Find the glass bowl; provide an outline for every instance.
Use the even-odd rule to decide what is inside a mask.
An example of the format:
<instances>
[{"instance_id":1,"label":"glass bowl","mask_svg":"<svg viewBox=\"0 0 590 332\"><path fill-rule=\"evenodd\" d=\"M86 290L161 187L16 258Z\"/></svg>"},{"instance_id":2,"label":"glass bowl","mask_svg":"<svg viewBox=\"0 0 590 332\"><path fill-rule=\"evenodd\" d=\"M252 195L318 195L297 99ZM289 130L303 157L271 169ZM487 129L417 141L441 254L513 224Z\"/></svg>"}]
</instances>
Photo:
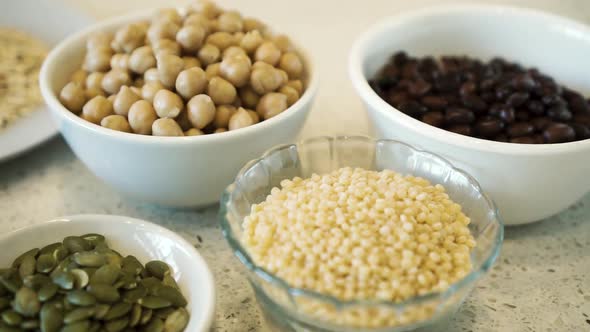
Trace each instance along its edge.
<instances>
[{"instance_id":1,"label":"glass bowl","mask_svg":"<svg viewBox=\"0 0 590 332\"><path fill-rule=\"evenodd\" d=\"M253 160L243 167L232 184L227 188L221 199L220 218L224 235L235 254L243 265L267 324L272 331L331 331L375 331L384 332L440 329L456 311L479 279L488 272L499 253L503 237L503 225L495 205L471 176L453 166L446 160L434 154L416 149L402 142L391 140L376 140L366 137L317 137L294 144L278 146L268 151L259 159ZM463 207L463 212L472 219L469 228L477 243L471 254L473 269L466 277L453 284L445 292L436 292L414 297L402 302L363 300L344 301L309 290L291 287L283 280L256 265L241 244L242 222L250 212L252 205L264 201L272 188L278 186L281 180L296 177L308 178L313 174L325 174L342 167L359 167L371 170L391 169L399 173L423 177L434 183L442 184L451 198ZM354 317L370 317L378 326L380 318L395 319L394 326L356 327Z\"/></svg>"}]
</instances>

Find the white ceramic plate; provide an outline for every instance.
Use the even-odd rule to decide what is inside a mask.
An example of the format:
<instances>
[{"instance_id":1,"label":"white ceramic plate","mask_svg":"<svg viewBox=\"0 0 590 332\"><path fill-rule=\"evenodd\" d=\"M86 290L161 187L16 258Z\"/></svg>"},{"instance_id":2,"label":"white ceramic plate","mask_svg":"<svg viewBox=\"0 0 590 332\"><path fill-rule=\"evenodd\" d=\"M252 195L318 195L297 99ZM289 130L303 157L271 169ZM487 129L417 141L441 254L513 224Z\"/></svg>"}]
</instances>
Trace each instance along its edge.
<instances>
[{"instance_id":1,"label":"white ceramic plate","mask_svg":"<svg viewBox=\"0 0 590 332\"><path fill-rule=\"evenodd\" d=\"M105 236L110 247L118 251L123 255L134 255L144 264L151 260L163 260L173 268L173 275L186 298L188 302L187 310L190 314L190 319L185 331L190 332L208 332L213 321L215 302L215 293L213 277L205 261L191 244L175 233L158 225L143 220L120 216L102 215L78 215L57 219L21 229L4 235L0 237L0 267L6 267L21 253L34 247L41 247L60 240L67 236L91 233L98 233Z\"/></svg>"},{"instance_id":2,"label":"white ceramic plate","mask_svg":"<svg viewBox=\"0 0 590 332\"><path fill-rule=\"evenodd\" d=\"M68 35L91 23L91 19L67 7L58 0L20 0L16 1L0 1L0 27L18 28L43 41L50 47ZM16 156L32 148L57 134L57 130L54 126L45 105L43 105L30 115L19 120L4 130L0 131L0 161Z\"/></svg>"}]
</instances>

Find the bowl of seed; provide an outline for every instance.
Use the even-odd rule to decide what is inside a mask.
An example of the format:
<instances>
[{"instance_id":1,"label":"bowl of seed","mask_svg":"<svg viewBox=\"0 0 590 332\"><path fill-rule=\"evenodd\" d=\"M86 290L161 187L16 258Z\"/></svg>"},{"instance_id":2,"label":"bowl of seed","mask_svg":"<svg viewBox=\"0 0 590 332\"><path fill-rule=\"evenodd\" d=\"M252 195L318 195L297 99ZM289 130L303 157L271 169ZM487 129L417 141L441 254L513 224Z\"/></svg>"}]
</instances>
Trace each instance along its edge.
<instances>
[{"instance_id":1,"label":"bowl of seed","mask_svg":"<svg viewBox=\"0 0 590 332\"><path fill-rule=\"evenodd\" d=\"M424 328L434 331L444 331L449 319L465 299L478 280L488 272L497 257L503 238L503 226L494 204L482 191L478 183L470 176L436 155L415 149L401 142L390 140L376 140L366 137L318 137L295 144L276 147L244 167L222 197L220 217L225 237L244 267L267 323L273 331L407 331Z\"/></svg>"},{"instance_id":2,"label":"bowl of seed","mask_svg":"<svg viewBox=\"0 0 590 332\"><path fill-rule=\"evenodd\" d=\"M190 243L163 227L141 220L126 217L101 215L80 215L57 219L11 232L0 239L0 331L20 331L24 330L53 332L60 331L78 332L89 331L163 331L169 332L196 331L203 332L208 331L212 323L215 303L213 278L204 260Z\"/></svg>"}]
</instances>

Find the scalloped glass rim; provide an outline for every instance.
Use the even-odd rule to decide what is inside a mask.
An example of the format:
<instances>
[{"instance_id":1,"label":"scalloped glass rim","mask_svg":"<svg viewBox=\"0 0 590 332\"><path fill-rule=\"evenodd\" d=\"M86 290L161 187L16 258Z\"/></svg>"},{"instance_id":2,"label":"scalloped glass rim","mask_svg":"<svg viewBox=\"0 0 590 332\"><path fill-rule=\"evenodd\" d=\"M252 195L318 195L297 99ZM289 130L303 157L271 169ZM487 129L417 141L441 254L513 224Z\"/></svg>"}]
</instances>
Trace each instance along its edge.
<instances>
[{"instance_id":1,"label":"scalloped glass rim","mask_svg":"<svg viewBox=\"0 0 590 332\"><path fill-rule=\"evenodd\" d=\"M403 142L389 139L381 139L377 140L366 136L320 136L303 140L297 143L280 145L270 149L263 154L261 158L251 160L239 171L234 182L226 188L221 198L219 217L224 236L230 245L236 256L247 268L261 278L283 289L291 296L308 296L329 303L339 309L356 306L385 306L397 310L401 310L410 305L415 305L438 299L446 299L461 289L467 287L473 283L489 270L497 258L499 254L504 234L504 226L495 204L488 195L484 193L479 184L473 177L464 171L455 167L447 160L437 154L415 148ZM379 143L401 144L417 154L426 155L443 163L455 172L464 176L482 197L488 206L498 224L499 228L493 243L493 247L488 257L481 262L479 266L473 268L471 272L464 278L452 284L444 292L432 292L427 294L416 296L401 302L395 302L379 300L357 300L343 301L331 296L309 290L289 286L287 282L255 264L241 244L240 240L236 238L226 217L228 210L227 206L240 178L256 165L274 154L284 150L305 145L322 140L333 142L353 139L362 140ZM493 224L489 223L482 232Z\"/></svg>"}]
</instances>

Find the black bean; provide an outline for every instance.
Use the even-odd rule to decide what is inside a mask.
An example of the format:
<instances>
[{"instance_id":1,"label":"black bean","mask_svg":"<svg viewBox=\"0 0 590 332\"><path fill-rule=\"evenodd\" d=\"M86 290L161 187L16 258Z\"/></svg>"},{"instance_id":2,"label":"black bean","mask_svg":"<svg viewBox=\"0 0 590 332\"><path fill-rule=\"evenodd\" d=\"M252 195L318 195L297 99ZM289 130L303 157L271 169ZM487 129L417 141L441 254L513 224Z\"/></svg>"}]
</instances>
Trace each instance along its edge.
<instances>
[{"instance_id":1,"label":"black bean","mask_svg":"<svg viewBox=\"0 0 590 332\"><path fill-rule=\"evenodd\" d=\"M387 96L387 102L395 107L399 107L399 105L405 102L409 101L410 96L407 92L403 91L394 91L392 90Z\"/></svg>"},{"instance_id":2,"label":"black bean","mask_svg":"<svg viewBox=\"0 0 590 332\"><path fill-rule=\"evenodd\" d=\"M497 99L500 100L504 100L513 93L513 91L510 87L506 86L501 86L497 88L496 87L495 94Z\"/></svg>"},{"instance_id":3,"label":"black bean","mask_svg":"<svg viewBox=\"0 0 590 332\"><path fill-rule=\"evenodd\" d=\"M516 90L529 92L530 91L537 85L536 82L530 74L519 74L514 77L511 82L512 87L516 89Z\"/></svg>"},{"instance_id":4,"label":"black bean","mask_svg":"<svg viewBox=\"0 0 590 332\"><path fill-rule=\"evenodd\" d=\"M512 94L507 98L506 102L514 107L516 107L520 106L525 103L528 99L530 95L526 92L516 92Z\"/></svg>"},{"instance_id":5,"label":"black bean","mask_svg":"<svg viewBox=\"0 0 590 332\"><path fill-rule=\"evenodd\" d=\"M492 118L486 118L478 120L475 124L474 127L476 134L486 138L490 138L495 136L502 132L503 128L503 124L500 120Z\"/></svg>"},{"instance_id":6,"label":"black bean","mask_svg":"<svg viewBox=\"0 0 590 332\"><path fill-rule=\"evenodd\" d=\"M549 108L546 113L547 115L548 116L554 120L559 121L568 121L572 119L572 113L565 107L560 105L558 106L554 106Z\"/></svg>"},{"instance_id":7,"label":"black bean","mask_svg":"<svg viewBox=\"0 0 590 332\"><path fill-rule=\"evenodd\" d=\"M444 122L444 116L442 112L435 111L433 112L429 112L423 115L421 119L421 121L422 121L428 124L436 127L440 127L443 126Z\"/></svg>"},{"instance_id":8,"label":"black bean","mask_svg":"<svg viewBox=\"0 0 590 332\"><path fill-rule=\"evenodd\" d=\"M518 121L528 121L530 118L529 112L521 110L517 110L516 112L515 110L515 119Z\"/></svg>"},{"instance_id":9,"label":"black bean","mask_svg":"<svg viewBox=\"0 0 590 332\"><path fill-rule=\"evenodd\" d=\"M429 92L432 87L432 85L424 80L420 79L415 81L414 81L409 85L408 90L409 93L414 96L422 96Z\"/></svg>"},{"instance_id":10,"label":"black bean","mask_svg":"<svg viewBox=\"0 0 590 332\"><path fill-rule=\"evenodd\" d=\"M553 123L552 120L547 117L538 117L531 120L531 123L537 131L542 131L546 129L547 127Z\"/></svg>"},{"instance_id":11,"label":"black bean","mask_svg":"<svg viewBox=\"0 0 590 332\"><path fill-rule=\"evenodd\" d=\"M526 107L531 114L534 115L539 116L543 115L545 111L544 106L542 102L537 100L530 100L526 103Z\"/></svg>"},{"instance_id":12,"label":"black bean","mask_svg":"<svg viewBox=\"0 0 590 332\"><path fill-rule=\"evenodd\" d=\"M584 114L578 113L573 116L573 121L577 123L583 124L587 126L590 126L590 114Z\"/></svg>"},{"instance_id":13,"label":"black bean","mask_svg":"<svg viewBox=\"0 0 590 332\"><path fill-rule=\"evenodd\" d=\"M494 78L488 78L481 81L480 84L479 88L483 91L488 91L494 89L495 86L497 82L498 81Z\"/></svg>"},{"instance_id":14,"label":"black bean","mask_svg":"<svg viewBox=\"0 0 590 332\"><path fill-rule=\"evenodd\" d=\"M471 136L473 133L472 127L471 127L468 125L457 125L449 127L448 126L447 130L458 134L469 136Z\"/></svg>"},{"instance_id":15,"label":"black bean","mask_svg":"<svg viewBox=\"0 0 590 332\"><path fill-rule=\"evenodd\" d=\"M559 104L565 104L565 102L562 97L557 94L546 94L542 96L541 100L543 103L543 104L551 106Z\"/></svg>"},{"instance_id":16,"label":"black bean","mask_svg":"<svg viewBox=\"0 0 590 332\"><path fill-rule=\"evenodd\" d=\"M509 140L508 136L504 134L500 134L495 137L494 138L495 141L502 142L508 142Z\"/></svg>"},{"instance_id":17,"label":"black bean","mask_svg":"<svg viewBox=\"0 0 590 332\"><path fill-rule=\"evenodd\" d=\"M481 99L488 103L491 103L495 101L496 99L495 93L492 91L484 91L480 93L480 95Z\"/></svg>"},{"instance_id":18,"label":"black bean","mask_svg":"<svg viewBox=\"0 0 590 332\"><path fill-rule=\"evenodd\" d=\"M512 143L527 144L536 144L537 142L536 138L531 136L525 136L521 137L515 137L510 139L511 144Z\"/></svg>"},{"instance_id":19,"label":"black bean","mask_svg":"<svg viewBox=\"0 0 590 332\"><path fill-rule=\"evenodd\" d=\"M473 81L467 81L461 85L459 92L461 96L462 96L475 93L477 89L477 86L475 82Z\"/></svg>"},{"instance_id":20,"label":"black bean","mask_svg":"<svg viewBox=\"0 0 590 332\"><path fill-rule=\"evenodd\" d=\"M449 103L448 100L440 96L428 95L421 98L421 103L425 106L432 110L442 110L447 107L448 107Z\"/></svg>"},{"instance_id":21,"label":"black bean","mask_svg":"<svg viewBox=\"0 0 590 332\"><path fill-rule=\"evenodd\" d=\"M450 107L445 113L445 122L449 125L468 124L474 121L475 119L474 113L470 109L455 107Z\"/></svg>"},{"instance_id":22,"label":"black bean","mask_svg":"<svg viewBox=\"0 0 590 332\"><path fill-rule=\"evenodd\" d=\"M590 138L590 127L582 124L576 123L570 123L569 125L573 128L576 134L576 139L581 140L587 139Z\"/></svg>"},{"instance_id":23,"label":"black bean","mask_svg":"<svg viewBox=\"0 0 590 332\"><path fill-rule=\"evenodd\" d=\"M421 116L427 112L428 111L426 107L415 101L406 101L408 102L401 103L398 108L403 112L410 116L414 117L416 118Z\"/></svg>"},{"instance_id":24,"label":"black bean","mask_svg":"<svg viewBox=\"0 0 590 332\"><path fill-rule=\"evenodd\" d=\"M473 94L467 94L462 96L462 101L463 105L470 109L471 109L477 113L481 113L485 111L488 107L487 103L479 97Z\"/></svg>"},{"instance_id":25,"label":"black bean","mask_svg":"<svg viewBox=\"0 0 590 332\"><path fill-rule=\"evenodd\" d=\"M531 123L523 122L517 122L519 123L514 123L509 126L508 127L506 131L509 136L513 138L515 137L519 137L526 136L533 134L535 129L533 125Z\"/></svg>"},{"instance_id":26,"label":"black bean","mask_svg":"<svg viewBox=\"0 0 590 332\"><path fill-rule=\"evenodd\" d=\"M577 113L590 113L590 106L588 102L580 95L575 95L571 97L570 97L568 101L569 108L570 108L572 112Z\"/></svg>"},{"instance_id":27,"label":"black bean","mask_svg":"<svg viewBox=\"0 0 590 332\"><path fill-rule=\"evenodd\" d=\"M501 109L500 109L498 113L498 117L506 123L510 123L514 122L515 118L515 112L513 108L509 107L505 107Z\"/></svg>"},{"instance_id":28,"label":"black bean","mask_svg":"<svg viewBox=\"0 0 590 332\"><path fill-rule=\"evenodd\" d=\"M406 52L402 51L401 51L394 54L391 60L394 65L398 66L402 66L409 58Z\"/></svg>"},{"instance_id":29,"label":"black bean","mask_svg":"<svg viewBox=\"0 0 590 332\"><path fill-rule=\"evenodd\" d=\"M408 61L402 66L401 75L402 77L406 79L410 79L415 77L418 76L417 66L417 62L413 61Z\"/></svg>"},{"instance_id":30,"label":"black bean","mask_svg":"<svg viewBox=\"0 0 590 332\"><path fill-rule=\"evenodd\" d=\"M550 143L562 143L571 141L575 139L576 135L574 129L570 126L566 124L558 123L554 123L548 127L544 130L543 135L545 142Z\"/></svg>"},{"instance_id":31,"label":"black bean","mask_svg":"<svg viewBox=\"0 0 590 332\"><path fill-rule=\"evenodd\" d=\"M451 92L454 90L458 89L461 83L459 76L455 73L446 73L434 79L434 82L436 89L441 92Z\"/></svg>"}]
</instances>

